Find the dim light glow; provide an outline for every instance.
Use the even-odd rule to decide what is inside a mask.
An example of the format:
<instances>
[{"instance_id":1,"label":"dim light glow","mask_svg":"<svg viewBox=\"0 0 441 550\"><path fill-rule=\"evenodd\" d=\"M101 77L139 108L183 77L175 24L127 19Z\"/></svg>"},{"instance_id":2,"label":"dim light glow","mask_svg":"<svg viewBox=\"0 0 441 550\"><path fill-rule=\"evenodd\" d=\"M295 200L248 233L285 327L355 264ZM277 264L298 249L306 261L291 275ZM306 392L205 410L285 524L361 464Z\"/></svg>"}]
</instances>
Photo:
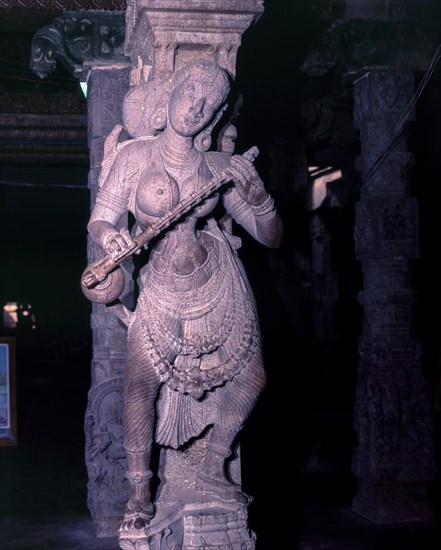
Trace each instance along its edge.
<instances>
[{"instance_id":1,"label":"dim light glow","mask_svg":"<svg viewBox=\"0 0 441 550\"><path fill-rule=\"evenodd\" d=\"M35 331L36 327L36 318L32 310L32 305L28 303L8 302L3 306L3 326L10 329L16 329L24 327L28 327Z\"/></svg>"},{"instance_id":2,"label":"dim light glow","mask_svg":"<svg viewBox=\"0 0 441 550\"><path fill-rule=\"evenodd\" d=\"M315 166L313 167L309 167L309 176L312 183L308 208L310 210L315 210L321 206L327 195L327 184L343 178L341 170L330 167L320 168Z\"/></svg>"},{"instance_id":3,"label":"dim light glow","mask_svg":"<svg viewBox=\"0 0 441 550\"><path fill-rule=\"evenodd\" d=\"M87 95L88 87L86 82L81 82L80 80L80 86L82 91L85 98L87 98Z\"/></svg>"}]
</instances>

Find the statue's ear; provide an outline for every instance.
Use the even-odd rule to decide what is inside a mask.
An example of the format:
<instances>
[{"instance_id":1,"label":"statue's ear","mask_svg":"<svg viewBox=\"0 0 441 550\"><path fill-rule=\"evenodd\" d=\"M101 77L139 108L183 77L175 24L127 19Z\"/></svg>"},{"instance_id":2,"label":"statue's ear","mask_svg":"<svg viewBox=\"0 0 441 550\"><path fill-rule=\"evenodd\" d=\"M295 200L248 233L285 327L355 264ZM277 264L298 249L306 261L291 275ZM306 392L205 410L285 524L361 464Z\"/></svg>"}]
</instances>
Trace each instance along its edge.
<instances>
[{"instance_id":1,"label":"statue's ear","mask_svg":"<svg viewBox=\"0 0 441 550\"><path fill-rule=\"evenodd\" d=\"M154 129L159 131L164 129L166 125L167 121L167 117L166 110L164 107L161 107L157 108L151 119L151 124Z\"/></svg>"}]
</instances>

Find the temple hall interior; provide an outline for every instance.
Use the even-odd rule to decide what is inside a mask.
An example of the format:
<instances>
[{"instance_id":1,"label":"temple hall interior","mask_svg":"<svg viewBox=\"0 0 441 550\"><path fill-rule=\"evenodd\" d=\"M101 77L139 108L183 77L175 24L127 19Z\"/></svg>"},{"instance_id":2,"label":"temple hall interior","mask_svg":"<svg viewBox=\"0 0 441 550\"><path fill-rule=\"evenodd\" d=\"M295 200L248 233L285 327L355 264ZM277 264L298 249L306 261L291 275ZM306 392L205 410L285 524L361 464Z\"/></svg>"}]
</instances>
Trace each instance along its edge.
<instances>
[{"instance_id":1,"label":"temple hall interior","mask_svg":"<svg viewBox=\"0 0 441 550\"><path fill-rule=\"evenodd\" d=\"M284 236L279 249L265 249L237 225L234 233L241 238L240 254L255 292L268 382L241 435L242 488L252 497L248 521L257 538L256 550L322 550L439 549L441 545L441 266L439 260L441 237L441 61L441 3L437 0L264 0L263 12L244 34L237 54L235 88L238 92L236 154L256 145L260 154L254 163L284 222ZM0 344L7 345L9 362L0 364L0 399L8 372L8 418L2 416L6 405L0 401L0 549L5 550L118 550L117 537L97 535L88 505L88 475L85 456L85 417L92 380L93 345L92 307L81 291L80 278L88 262L87 226L91 205L91 153L96 142L91 130L98 108L113 121L115 105L92 107L79 57L59 50L51 71L39 74L33 42L36 32L56 23L57 18L78 16L94 22L110 13L124 22L126 0L0 0ZM66 24L61 32L70 33L71 43L84 44Z\"/></svg>"}]
</instances>

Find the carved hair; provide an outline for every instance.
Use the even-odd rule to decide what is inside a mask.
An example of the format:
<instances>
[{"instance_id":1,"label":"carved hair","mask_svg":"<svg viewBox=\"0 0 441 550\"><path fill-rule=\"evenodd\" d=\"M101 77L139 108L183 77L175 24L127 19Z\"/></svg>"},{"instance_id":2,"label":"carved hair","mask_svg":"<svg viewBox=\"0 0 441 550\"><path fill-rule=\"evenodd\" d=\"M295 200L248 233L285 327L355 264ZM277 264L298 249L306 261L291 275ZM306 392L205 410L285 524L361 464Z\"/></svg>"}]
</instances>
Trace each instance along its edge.
<instances>
[{"instance_id":1,"label":"carved hair","mask_svg":"<svg viewBox=\"0 0 441 550\"><path fill-rule=\"evenodd\" d=\"M170 91L170 83L165 81L157 80L153 80L148 82L131 87L124 97L123 106L123 120L125 128L131 137L136 138L153 136L165 128L167 120L166 113L166 106Z\"/></svg>"},{"instance_id":2,"label":"carved hair","mask_svg":"<svg viewBox=\"0 0 441 550\"><path fill-rule=\"evenodd\" d=\"M220 106L226 99L230 90L230 80L227 71L214 62L205 59L201 59L190 63L179 69L172 75L172 82L173 88L177 86L188 79L197 81L207 86L210 93L218 95Z\"/></svg>"}]
</instances>

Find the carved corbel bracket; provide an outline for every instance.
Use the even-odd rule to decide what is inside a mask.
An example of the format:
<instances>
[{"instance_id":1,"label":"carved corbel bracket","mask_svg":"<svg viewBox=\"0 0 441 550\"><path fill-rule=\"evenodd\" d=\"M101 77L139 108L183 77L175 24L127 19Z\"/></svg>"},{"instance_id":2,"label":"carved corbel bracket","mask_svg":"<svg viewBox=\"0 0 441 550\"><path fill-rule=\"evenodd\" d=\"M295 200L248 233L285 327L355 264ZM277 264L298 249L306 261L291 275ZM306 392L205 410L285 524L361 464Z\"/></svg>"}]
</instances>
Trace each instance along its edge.
<instances>
[{"instance_id":1,"label":"carved corbel bracket","mask_svg":"<svg viewBox=\"0 0 441 550\"><path fill-rule=\"evenodd\" d=\"M118 62L128 63L128 59L124 55L125 23L125 13L109 12L94 10L79 10L77 11L64 11L62 15L56 18L53 24L42 27L35 34L32 41L30 66L31 70L41 78L45 78L55 70L58 60L62 63L70 73L79 78L83 77L83 67L84 63L102 64Z\"/></svg>"},{"instance_id":2,"label":"carved corbel bracket","mask_svg":"<svg viewBox=\"0 0 441 550\"><path fill-rule=\"evenodd\" d=\"M263 0L239 0L231 3L221 0L129 0L127 8L127 35L125 47L125 54L130 56L135 66L140 58L143 64L154 66L155 76L166 77L191 60L202 58L207 58L218 63L234 77L236 68L236 58L243 34L251 24L257 21L263 12Z\"/></svg>"}]
</instances>

